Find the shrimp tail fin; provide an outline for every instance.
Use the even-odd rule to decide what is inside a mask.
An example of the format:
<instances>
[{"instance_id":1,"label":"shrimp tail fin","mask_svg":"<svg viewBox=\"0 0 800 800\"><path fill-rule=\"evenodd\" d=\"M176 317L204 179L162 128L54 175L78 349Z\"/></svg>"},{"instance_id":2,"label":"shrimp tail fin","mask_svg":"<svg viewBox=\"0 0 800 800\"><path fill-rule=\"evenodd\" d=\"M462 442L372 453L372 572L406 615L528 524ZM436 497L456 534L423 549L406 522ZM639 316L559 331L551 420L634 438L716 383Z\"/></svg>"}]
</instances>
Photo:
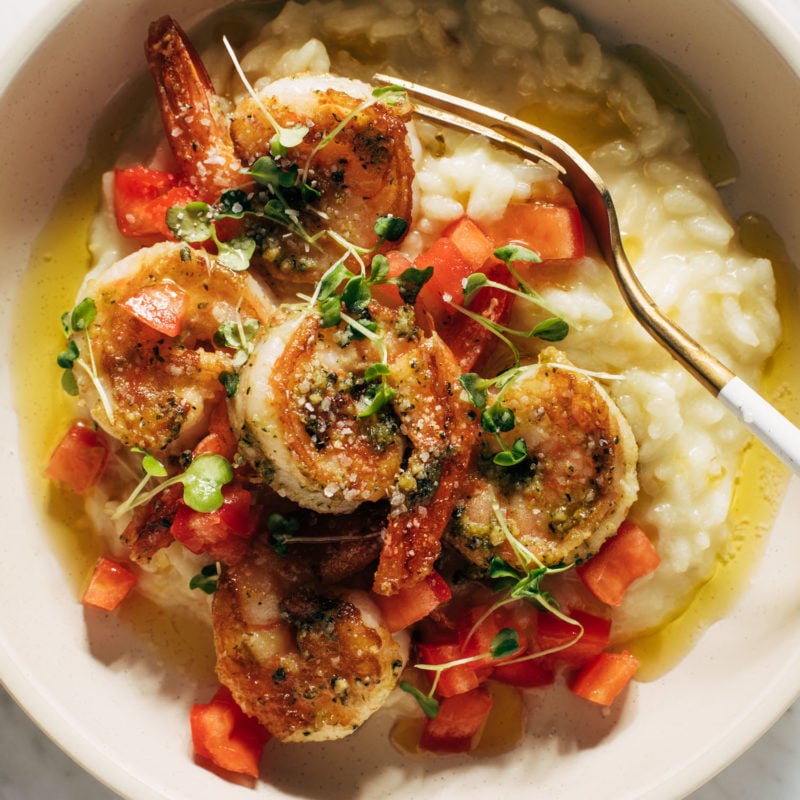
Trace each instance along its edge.
<instances>
[{"instance_id":1,"label":"shrimp tail fin","mask_svg":"<svg viewBox=\"0 0 800 800\"><path fill-rule=\"evenodd\" d=\"M242 184L241 164L235 153L228 122L220 110L219 101L208 73L198 53L178 23L169 16L163 16L150 25L145 47L147 61L155 87L158 104L168 142L177 160L184 178L197 189L201 198L212 203L224 190Z\"/></svg>"}]
</instances>

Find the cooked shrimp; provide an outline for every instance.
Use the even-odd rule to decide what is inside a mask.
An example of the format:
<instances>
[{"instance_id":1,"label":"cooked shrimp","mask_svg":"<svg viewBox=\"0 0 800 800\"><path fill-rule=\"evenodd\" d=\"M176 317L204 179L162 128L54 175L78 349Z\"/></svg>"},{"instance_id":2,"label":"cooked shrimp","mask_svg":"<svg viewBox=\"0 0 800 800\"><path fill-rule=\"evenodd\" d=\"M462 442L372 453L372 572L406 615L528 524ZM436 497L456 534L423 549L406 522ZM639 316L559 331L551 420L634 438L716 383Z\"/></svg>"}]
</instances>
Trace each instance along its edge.
<instances>
[{"instance_id":1,"label":"cooked shrimp","mask_svg":"<svg viewBox=\"0 0 800 800\"><path fill-rule=\"evenodd\" d=\"M313 575L301 564L288 558L282 559L267 547L255 548L251 557L223 573L214 597L212 613L219 680L228 687L243 711L259 720L276 738L286 741L315 741L335 739L349 735L385 702L403 669L407 656L408 644L401 635L396 640L383 623L376 606L364 591L330 587L311 590Z\"/></svg>"},{"instance_id":2,"label":"cooked shrimp","mask_svg":"<svg viewBox=\"0 0 800 800\"><path fill-rule=\"evenodd\" d=\"M462 449L458 419L467 409L453 389L459 370L450 352L435 333L426 337L417 325L412 308L388 309L373 302L370 306L371 318L380 325L387 353L387 383L395 393L391 401L373 413L363 414L378 383L366 381L365 371L379 359L376 345L368 339L351 338L346 324L323 328L318 314L308 311L291 311L283 321L266 329L240 376L239 389L233 401L232 419L243 453L275 489L303 507L330 513L349 513L363 503L389 498L397 510L428 500L435 491L443 461Z\"/></svg>"},{"instance_id":3,"label":"cooked shrimp","mask_svg":"<svg viewBox=\"0 0 800 800\"><path fill-rule=\"evenodd\" d=\"M378 218L387 215L411 220L414 170L406 122L411 108L407 103L394 109L382 103L365 103L371 88L363 82L327 75L312 75L278 80L261 89L257 100L249 96L236 109L230 122L220 113L218 97L201 60L183 31L170 17L164 17L151 25L146 50L167 138L185 179L197 188L202 199L212 205L226 189L255 188L246 171L260 156L269 155L276 132L272 120L285 129L301 124L309 129L301 143L286 147L286 154L277 158L277 164L285 175L296 166L298 179L291 187L281 183L279 211L244 222L247 233L259 243L257 259L283 280L313 284L343 252L332 232L357 247L371 248L379 242L373 228ZM266 199L276 202L274 189L252 205L264 207Z\"/></svg>"},{"instance_id":4,"label":"cooked shrimp","mask_svg":"<svg viewBox=\"0 0 800 800\"><path fill-rule=\"evenodd\" d=\"M214 203L225 190L249 184L249 180L241 175L242 166L234 151L227 120L221 110L219 100L203 63L187 36L172 18L165 16L151 24L145 48L147 60L155 88L166 136L183 175L198 191L201 198L209 203Z\"/></svg>"},{"instance_id":5,"label":"cooked shrimp","mask_svg":"<svg viewBox=\"0 0 800 800\"><path fill-rule=\"evenodd\" d=\"M310 238L331 229L356 246L370 248L377 242L372 228L379 216L389 215L410 221L412 210L412 186L414 171L406 122L409 108L407 104L397 109L378 103L367 105L363 101L370 96L370 87L362 82L330 75L307 75L280 79L262 88L257 100L248 98L235 110L231 124L231 134L239 157L247 166L269 152L269 146L275 132L262 107L285 129L301 123L310 130L300 144L287 148L287 155L279 161L283 166L295 164L320 196L306 207L298 205L298 219ZM296 235L286 237L281 229L268 236L263 249L264 258L276 268L284 279L314 283L341 254L340 245L324 235L311 244Z\"/></svg>"},{"instance_id":6,"label":"cooked shrimp","mask_svg":"<svg viewBox=\"0 0 800 800\"><path fill-rule=\"evenodd\" d=\"M550 346L541 353L539 362L518 376L502 395L502 404L514 412L516 424L513 430L499 434L509 449L517 438L524 438L529 456L514 467L497 467L491 458L500 448L493 434L482 432L484 455L446 533L446 540L471 560L484 567L495 554L518 566L517 559L507 540L505 528L546 566L574 563L593 555L604 541L615 533L639 492L636 472L638 449L628 423L604 389L593 378L575 370L564 356Z\"/></svg>"},{"instance_id":7,"label":"cooked shrimp","mask_svg":"<svg viewBox=\"0 0 800 800\"><path fill-rule=\"evenodd\" d=\"M216 262L211 255L177 243L161 243L138 251L96 274L90 274L79 291L79 301L90 297L96 308L96 316L87 329L72 333L83 368L73 369L83 401L98 424L127 447L135 446L154 452L172 455L193 447L206 432L208 419L215 405L224 401L226 392L220 381L220 373L233 371L233 350L213 345L216 330L224 323L234 323L251 317L264 326L270 316L272 304L264 289L248 273L234 272Z\"/></svg>"}]
</instances>

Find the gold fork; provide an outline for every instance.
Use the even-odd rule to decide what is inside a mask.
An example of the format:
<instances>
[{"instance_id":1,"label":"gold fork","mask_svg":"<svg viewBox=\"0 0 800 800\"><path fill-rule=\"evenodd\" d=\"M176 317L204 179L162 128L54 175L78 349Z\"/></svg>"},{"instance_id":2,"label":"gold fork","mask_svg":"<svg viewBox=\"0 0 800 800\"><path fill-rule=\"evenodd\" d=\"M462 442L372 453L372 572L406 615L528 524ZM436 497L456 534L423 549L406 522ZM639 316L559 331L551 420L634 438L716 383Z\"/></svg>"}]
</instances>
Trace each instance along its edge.
<instances>
[{"instance_id":1,"label":"gold fork","mask_svg":"<svg viewBox=\"0 0 800 800\"><path fill-rule=\"evenodd\" d=\"M617 215L610 193L603 180L590 164L568 144L551 133L493 109L443 92L392 76L377 74L373 77L377 82L401 87L412 100L415 115L444 125L482 136L499 147L512 150L527 157L545 161L557 169L564 184L570 188L581 211L595 237L604 259L610 268L627 305L640 324L680 363L731 411L755 435L796 473L800 475L800 430L762 397L660 311L637 277L624 251Z\"/></svg>"}]
</instances>

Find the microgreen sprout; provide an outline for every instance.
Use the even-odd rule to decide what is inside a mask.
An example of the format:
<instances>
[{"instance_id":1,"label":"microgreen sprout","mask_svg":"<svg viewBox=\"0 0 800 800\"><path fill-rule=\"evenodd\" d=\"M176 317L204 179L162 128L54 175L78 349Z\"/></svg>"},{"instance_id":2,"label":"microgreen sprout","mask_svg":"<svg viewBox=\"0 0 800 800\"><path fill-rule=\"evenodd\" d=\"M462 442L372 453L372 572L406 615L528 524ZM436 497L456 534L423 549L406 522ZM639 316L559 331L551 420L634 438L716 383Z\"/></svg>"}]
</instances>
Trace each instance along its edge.
<instances>
[{"instance_id":1,"label":"microgreen sprout","mask_svg":"<svg viewBox=\"0 0 800 800\"><path fill-rule=\"evenodd\" d=\"M216 593L218 582L221 572L221 564L218 562L214 562L203 567L199 573L195 575L190 579L189 586L190 590L199 590L209 595Z\"/></svg>"},{"instance_id":2,"label":"microgreen sprout","mask_svg":"<svg viewBox=\"0 0 800 800\"><path fill-rule=\"evenodd\" d=\"M190 244L212 241L217 249L217 261L235 272L247 270L255 250L256 244L252 238L244 236L234 238L228 241L221 241L218 237L215 223L216 219L240 215L239 212L215 211L204 201L193 201L184 206L171 206L166 213L166 223L171 232L180 240Z\"/></svg>"},{"instance_id":3,"label":"microgreen sprout","mask_svg":"<svg viewBox=\"0 0 800 800\"><path fill-rule=\"evenodd\" d=\"M142 465L144 476L125 501L118 506L112 516L114 520L134 508L147 503L167 488L178 483L183 484L183 502L193 510L203 513L213 512L220 508L223 502L222 487L233 479L233 470L231 464L222 456L215 454L203 454L196 457L183 472L165 480L147 492L142 491L151 477L165 477L167 473L165 466L153 456L140 448L132 448L133 452L143 454Z\"/></svg>"},{"instance_id":4,"label":"microgreen sprout","mask_svg":"<svg viewBox=\"0 0 800 800\"><path fill-rule=\"evenodd\" d=\"M510 448L500 434L513 430L516 424L514 411L502 402L503 394L524 369L516 366L488 380L475 373L465 373L460 376L459 380L473 405L481 411L481 428L494 435L500 448L499 452L494 455L493 460L498 466L509 467L520 463L528 456L527 445L522 437L516 438ZM489 397L488 389L497 385L500 389L491 406L487 405Z\"/></svg>"},{"instance_id":5,"label":"microgreen sprout","mask_svg":"<svg viewBox=\"0 0 800 800\"><path fill-rule=\"evenodd\" d=\"M56 360L58 365L64 369L61 382L63 388L70 396L78 395L78 388L74 373L74 367L78 366L87 374L97 392L109 422L114 425L114 411L109 397L99 378L97 370L89 328L96 319L97 311L96 304L92 298L88 297L80 301L71 312L65 312L61 318L62 328L68 339L67 348L58 354ZM80 332L84 333L88 358L88 363L81 355L78 347L72 335Z\"/></svg>"},{"instance_id":6,"label":"microgreen sprout","mask_svg":"<svg viewBox=\"0 0 800 800\"><path fill-rule=\"evenodd\" d=\"M282 557L286 555L290 544L320 544L339 543L347 541L362 541L366 538L372 538L380 536L380 532L352 535L297 536L300 526L299 521L293 517L288 517L278 513L273 513L268 516L267 527L270 533L270 544L278 555Z\"/></svg>"},{"instance_id":7,"label":"microgreen sprout","mask_svg":"<svg viewBox=\"0 0 800 800\"><path fill-rule=\"evenodd\" d=\"M234 367L241 367L253 352L255 337L259 328L260 324L258 319L249 317L242 319L238 309L234 319L222 323L214 334L213 341L216 347L232 348L235 352L232 361Z\"/></svg>"},{"instance_id":8,"label":"microgreen sprout","mask_svg":"<svg viewBox=\"0 0 800 800\"><path fill-rule=\"evenodd\" d=\"M513 566L498 556L493 557L489 566L489 577L495 581L494 589L503 593L503 597L488 608L474 624L464 639L468 641L481 624L497 609L516 600L525 600L554 615L576 629L576 634L570 641L551 648L524 655L506 662L510 664L542 657L569 647L583 636L584 630L581 623L563 613L554 597L542 588L542 582L547 576L564 572L572 568L572 564L553 567L547 567L527 548L514 536L509 527L504 511L500 506L492 489L489 488L493 513L505 538L513 553L519 567Z\"/></svg>"},{"instance_id":9,"label":"microgreen sprout","mask_svg":"<svg viewBox=\"0 0 800 800\"><path fill-rule=\"evenodd\" d=\"M423 693L416 687L406 681L401 681L399 685L402 690L410 694L415 698L425 714L430 718L435 718L439 710L439 704L434 696L441 676L445 670L455 667L489 659L496 660L504 659L520 651L520 645L518 632L512 628L503 628L495 635L490 645L489 651L439 664L418 663L414 665L417 670L434 672L434 679L428 694Z\"/></svg>"},{"instance_id":10,"label":"microgreen sprout","mask_svg":"<svg viewBox=\"0 0 800 800\"><path fill-rule=\"evenodd\" d=\"M276 132L271 141L271 151L277 155L285 155L287 148L298 146L305 138L309 130L306 125L298 124L288 127L281 126L267 109L248 80L240 63L227 37L223 37L223 43L230 57L238 75L246 89Z\"/></svg>"}]
</instances>

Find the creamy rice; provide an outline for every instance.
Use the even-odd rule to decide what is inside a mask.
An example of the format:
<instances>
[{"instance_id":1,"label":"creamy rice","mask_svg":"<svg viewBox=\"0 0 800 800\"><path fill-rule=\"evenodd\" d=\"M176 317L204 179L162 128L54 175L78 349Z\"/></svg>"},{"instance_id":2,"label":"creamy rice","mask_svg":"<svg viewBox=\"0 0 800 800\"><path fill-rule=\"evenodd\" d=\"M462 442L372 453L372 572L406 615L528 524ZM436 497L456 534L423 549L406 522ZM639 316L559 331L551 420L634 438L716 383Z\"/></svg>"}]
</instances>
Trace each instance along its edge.
<instances>
[{"instance_id":1,"label":"creamy rice","mask_svg":"<svg viewBox=\"0 0 800 800\"><path fill-rule=\"evenodd\" d=\"M640 77L578 26L574 17L541 3L509 0L352 2L306 3L290 3L260 31L253 30L254 46L239 49L242 65L255 85L303 71L339 73L368 80L374 71L388 71L519 114L536 106L591 127L594 114L611 115L613 135L585 153L607 182L615 199L627 249L639 276L662 310L746 380L755 383L780 334L770 262L749 256L737 242L736 231L692 149L686 124L674 111L657 106ZM589 246L586 257L556 273L550 268L536 287L570 321L572 332L559 346L579 367L619 375L606 386L631 424L640 447L640 496L630 515L650 534L662 559L660 568L632 588L614 618L617 639L652 628L681 611L695 587L710 574L716 556L730 534L727 517L740 451L747 440L745 430L645 333L627 310L610 273ZM417 132L428 152L418 151L414 231L402 245L411 256L421 251L447 223L466 213L481 222L499 217L506 205L547 189L554 182L553 170L493 151L483 141L447 132L443 149L432 127L418 123ZM214 43L203 55L218 90L236 104L244 93L221 46ZM93 249L101 266L125 253L129 245L117 237L107 208L94 227ZM153 141L160 126L154 113L137 132L137 141ZM142 161L141 144L122 163ZM165 154L156 152L151 162L158 166ZM178 569L191 573L194 563Z\"/></svg>"}]
</instances>

